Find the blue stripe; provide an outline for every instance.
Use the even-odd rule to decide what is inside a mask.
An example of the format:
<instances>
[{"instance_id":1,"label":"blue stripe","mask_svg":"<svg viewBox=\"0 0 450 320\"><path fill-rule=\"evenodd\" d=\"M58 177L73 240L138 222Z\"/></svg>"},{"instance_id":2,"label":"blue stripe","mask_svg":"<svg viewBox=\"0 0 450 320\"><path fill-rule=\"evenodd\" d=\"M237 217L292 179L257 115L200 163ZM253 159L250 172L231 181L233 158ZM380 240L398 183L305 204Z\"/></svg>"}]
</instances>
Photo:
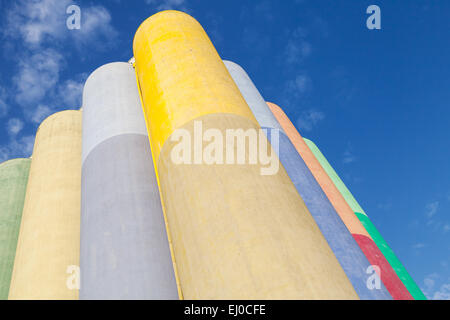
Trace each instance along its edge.
<instances>
[{"instance_id":1,"label":"blue stripe","mask_svg":"<svg viewBox=\"0 0 450 320\"><path fill-rule=\"evenodd\" d=\"M279 131L279 154L280 162L284 167L328 243L360 298L364 300L387 300L393 299L382 283L381 289L369 290L366 284L370 274L365 273L371 265L350 233L299 154L285 133L277 129L272 129ZM263 127L268 133L268 137L272 144L277 141L272 141L273 134L271 129Z\"/></svg>"}]
</instances>

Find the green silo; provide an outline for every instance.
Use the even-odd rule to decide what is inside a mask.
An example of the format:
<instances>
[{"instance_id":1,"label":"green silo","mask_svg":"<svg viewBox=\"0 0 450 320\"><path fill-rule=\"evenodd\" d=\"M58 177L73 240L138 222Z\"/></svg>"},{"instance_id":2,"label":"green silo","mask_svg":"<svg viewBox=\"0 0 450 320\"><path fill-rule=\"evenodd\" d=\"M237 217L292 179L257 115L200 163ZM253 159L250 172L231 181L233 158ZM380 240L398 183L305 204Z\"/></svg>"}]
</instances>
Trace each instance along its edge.
<instances>
[{"instance_id":1,"label":"green silo","mask_svg":"<svg viewBox=\"0 0 450 320\"><path fill-rule=\"evenodd\" d=\"M18 238L21 222L22 213L30 167L31 159L15 159L0 164L0 300L6 300L8 297Z\"/></svg>"}]
</instances>

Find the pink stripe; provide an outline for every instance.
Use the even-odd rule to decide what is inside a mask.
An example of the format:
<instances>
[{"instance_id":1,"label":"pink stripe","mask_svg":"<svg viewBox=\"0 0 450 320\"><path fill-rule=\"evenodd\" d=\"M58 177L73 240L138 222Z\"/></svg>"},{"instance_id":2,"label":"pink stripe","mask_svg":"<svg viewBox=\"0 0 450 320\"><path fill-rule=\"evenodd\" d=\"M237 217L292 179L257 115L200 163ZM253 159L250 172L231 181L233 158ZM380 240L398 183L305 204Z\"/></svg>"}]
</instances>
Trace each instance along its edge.
<instances>
[{"instance_id":1,"label":"pink stripe","mask_svg":"<svg viewBox=\"0 0 450 320\"><path fill-rule=\"evenodd\" d=\"M352 235L368 259L370 264L374 266L379 266L381 274L381 279L384 284L386 288L395 300L414 300L413 298L399 278L393 269L374 242L374 241L364 235L354 234Z\"/></svg>"}]
</instances>

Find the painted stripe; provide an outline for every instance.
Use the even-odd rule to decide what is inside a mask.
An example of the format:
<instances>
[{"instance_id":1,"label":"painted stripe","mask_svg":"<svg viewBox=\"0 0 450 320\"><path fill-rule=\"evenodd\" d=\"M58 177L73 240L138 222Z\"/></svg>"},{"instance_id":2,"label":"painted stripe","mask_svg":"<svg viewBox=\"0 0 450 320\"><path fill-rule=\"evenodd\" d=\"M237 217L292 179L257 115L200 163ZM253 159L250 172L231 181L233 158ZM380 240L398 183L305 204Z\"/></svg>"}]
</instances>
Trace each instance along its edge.
<instances>
[{"instance_id":1,"label":"painted stripe","mask_svg":"<svg viewBox=\"0 0 450 320\"><path fill-rule=\"evenodd\" d=\"M383 299L393 299L382 284L380 290L372 290L367 287L368 271L370 266L369 262L331 204L292 143L286 135L266 103L246 72L238 65L229 61L224 61L226 66L260 125L267 129L270 143L276 142L279 146L279 155L281 162L305 203L310 213L315 220L328 243L352 284L359 297L364 300ZM274 141L273 130L281 130L277 137L280 141Z\"/></svg>"},{"instance_id":2,"label":"painted stripe","mask_svg":"<svg viewBox=\"0 0 450 320\"><path fill-rule=\"evenodd\" d=\"M153 165L148 166L152 159L145 123L140 102L134 69L130 64L120 62L102 66L91 75L85 85L83 107L83 153L86 157L82 166L81 247L81 285L80 298L85 300L110 299L118 300L127 299L178 299L177 289L159 193Z\"/></svg>"},{"instance_id":3,"label":"painted stripe","mask_svg":"<svg viewBox=\"0 0 450 320\"><path fill-rule=\"evenodd\" d=\"M269 102L268 104L271 110L281 125L304 161L325 193L344 223L352 234L359 234L369 236L369 235L355 215L331 180L321 167L320 164L314 156L292 123L279 106Z\"/></svg>"},{"instance_id":4,"label":"painted stripe","mask_svg":"<svg viewBox=\"0 0 450 320\"><path fill-rule=\"evenodd\" d=\"M409 274L406 269L398 259L395 254L370 220L366 215L359 213L355 213L374 240L375 243L391 266L392 266L397 275L413 297L414 299L419 300L427 300L426 296L423 293Z\"/></svg>"},{"instance_id":5,"label":"painted stripe","mask_svg":"<svg viewBox=\"0 0 450 320\"><path fill-rule=\"evenodd\" d=\"M303 139L310 149L325 171L344 198L354 212L359 212L365 215L364 211L343 182L328 162L324 156L315 144L311 141L305 138Z\"/></svg>"},{"instance_id":6,"label":"painted stripe","mask_svg":"<svg viewBox=\"0 0 450 320\"><path fill-rule=\"evenodd\" d=\"M362 235L354 234L353 236L368 258L370 263L374 266L378 266L380 270L381 274L381 279L392 296L396 300L411 300L412 298L411 294L406 290L403 284L400 279L392 268L387 261L372 239Z\"/></svg>"},{"instance_id":7,"label":"painted stripe","mask_svg":"<svg viewBox=\"0 0 450 320\"><path fill-rule=\"evenodd\" d=\"M10 291L8 299L31 300L58 299L56 300L78 299L78 291L76 287L76 273L72 273L73 279L67 272L71 266L79 267L80 225L81 155L81 136L82 116L80 111L64 111L51 116L42 123L37 132L26 195ZM73 291L68 287L67 283L75 285Z\"/></svg>"},{"instance_id":8,"label":"painted stripe","mask_svg":"<svg viewBox=\"0 0 450 320\"><path fill-rule=\"evenodd\" d=\"M351 209L330 178L324 170L290 120L280 107L271 103L267 103L280 123L302 158L334 207L344 223L353 236L358 235L372 240L369 234ZM394 271L377 247L368 250L359 243L362 250L371 264L375 260L381 269L381 273L385 275L382 279L384 284L394 299L412 299L412 297L396 275Z\"/></svg>"},{"instance_id":9,"label":"painted stripe","mask_svg":"<svg viewBox=\"0 0 450 320\"><path fill-rule=\"evenodd\" d=\"M245 70L239 65L231 61L224 60L224 63L233 80L236 84L239 90L252 112L261 127L271 128L283 131L281 126L267 105L265 100Z\"/></svg>"},{"instance_id":10,"label":"painted stripe","mask_svg":"<svg viewBox=\"0 0 450 320\"><path fill-rule=\"evenodd\" d=\"M357 295L283 168L274 175L262 177L259 165L175 164L171 154L177 143L170 138L176 129L185 129L189 137L193 137L195 121L199 121L205 130L216 129L225 137L226 129L260 129L249 108L203 29L191 16L175 11L165 11L148 18L137 32L134 44L137 72L143 99L144 111L155 156L162 194L182 291L185 299L356 299Z\"/></svg>"},{"instance_id":11,"label":"painted stripe","mask_svg":"<svg viewBox=\"0 0 450 320\"><path fill-rule=\"evenodd\" d=\"M322 166L351 207L355 210L355 213L376 244L396 273L415 300L426 300L426 297L409 274L405 268L374 225L367 216L359 204L336 172L316 145L311 141L307 139L304 139L308 146L314 154Z\"/></svg>"},{"instance_id":12,"label":"painted stripe","mask_svg":"<svg viewBox=\"0 0 450 320\"><path fill-rule=\"evenodd\" d=\"M0 300L4 300L8 299L10 285L17 245L22 215L29 172L31 161L30 159L15 159L0 164Z\"/></svg>"}]
</instances>

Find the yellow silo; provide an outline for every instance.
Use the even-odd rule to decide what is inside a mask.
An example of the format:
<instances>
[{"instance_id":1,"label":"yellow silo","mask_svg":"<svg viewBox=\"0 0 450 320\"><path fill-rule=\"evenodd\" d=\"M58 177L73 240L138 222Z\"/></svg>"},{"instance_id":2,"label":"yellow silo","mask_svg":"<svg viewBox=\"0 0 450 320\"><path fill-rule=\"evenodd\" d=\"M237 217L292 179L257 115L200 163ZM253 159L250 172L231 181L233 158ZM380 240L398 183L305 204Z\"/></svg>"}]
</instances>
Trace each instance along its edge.
<instances>
[{"instance_id":1,"label":"yellow silo","mask_svg":"<svg viewBox=\"0 0 450 320\"><path fill-rule=\"evenodd\" d=\"M22 219L10 290L9 299L31 300L60 299L67 300L78 299L78 277L80 234L80 196L81 174L81 140L82 116L80 111L64 111L55 114L46 119L39 128L36 137Z\"/></svg>"},{"instance_id":2,"label":"yellow silo","mask_svg":"<svg viewBox=\"0 0 450 320\"><path fill-rule=\"evenodd\" d=\"M180 137L191 137L193 146L203 138L195 135L199 128L219 136L226 136L228 130L260 130L256 120L201 25L189 15L175 11L163 11L149 18L138 29L134 42L137 75L142 94L143 106L159 180L182 293L185 299L358 299L357 295L283 167L272 174L261 175L261 165L244 164L208 163L194 151L186 155L193 163L179 163L172 157ZM238 151L225 143L223 153ZM250 157L248 149L245 157Z\"/></svg>"}]
</instances>

